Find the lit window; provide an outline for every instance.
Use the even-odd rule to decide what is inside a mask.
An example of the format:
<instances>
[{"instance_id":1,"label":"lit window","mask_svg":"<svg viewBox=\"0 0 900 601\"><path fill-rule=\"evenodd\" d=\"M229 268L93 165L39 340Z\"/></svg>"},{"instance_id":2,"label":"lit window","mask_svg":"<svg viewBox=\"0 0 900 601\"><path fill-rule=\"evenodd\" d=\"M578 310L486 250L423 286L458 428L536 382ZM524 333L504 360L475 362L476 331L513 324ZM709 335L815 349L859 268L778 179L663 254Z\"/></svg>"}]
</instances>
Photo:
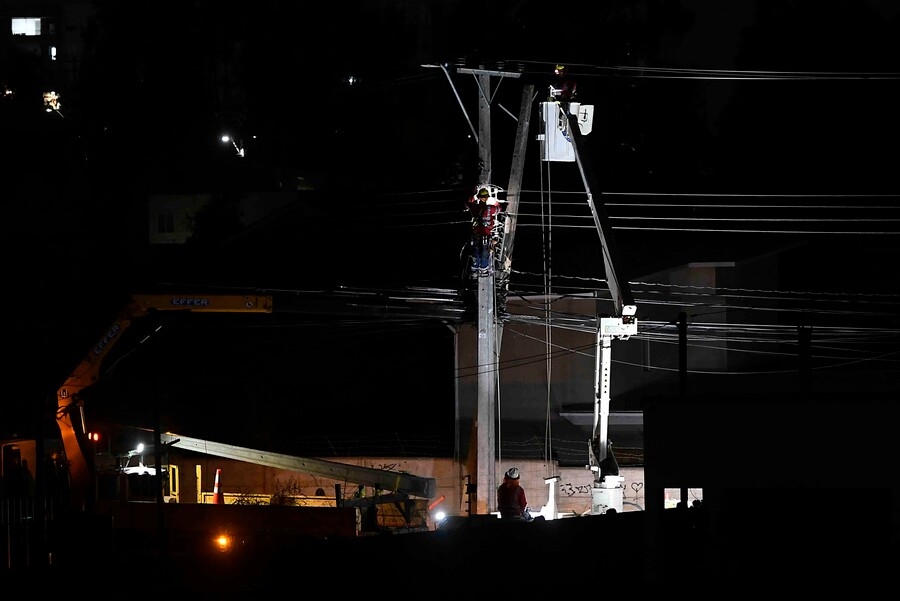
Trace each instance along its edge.
<instances>
[{"instance_id":1,"label":"lit window","mask_svg":"<svg viewBox=\"0 0 900 601\"><path fill-rule=\"evenodd\" d=\"M676 488L666 488L664 491L664 507L667 509L678 507L682 500L681 495L682 489ZM703 488L687 488L687 508L695 507L697 502L702 503L703 497Z\"/></svg>"},{"instance_id":2,"label":"lit window","mask_svg":"<svg viewBox=\"0 0 900 601\"><path fill-rule=\"evenodd\" d=\"M61 108L60 96L55 91L43 92L43 101L44 107L47 112L55 111L59 111Z\"/></svg>"},{"instance_id":3,"label":"lit window","mask_svg":"<svg viewBox=\"0 0 900 601\"><path fill-rule=\"evenodd\" d=\"M12 35L37 36L41 35L41 18L11 18Z\"/></svg>"},{"instance_id":4,"label":"lit window","mask_svg":"<svg viewBox=\"0 0 900 601\"><path fill-rule=\"evenodd\" d=\"M44 92L44 108L48 113L51 111L57 111L62 108L62 104L59 100L59 94L58 94L52 90L48 92Z\"/></svg>"},{"instance_id":5,"label":"lit window","mask_svg":"<svg viewBox=\"0 0 900 601\"><path fill-rule=\"evenodd\" d=\"M50 60L54 61L57 60L57 47L55 46L50 46L49 49Z\"/></svg>"}]
</instances>

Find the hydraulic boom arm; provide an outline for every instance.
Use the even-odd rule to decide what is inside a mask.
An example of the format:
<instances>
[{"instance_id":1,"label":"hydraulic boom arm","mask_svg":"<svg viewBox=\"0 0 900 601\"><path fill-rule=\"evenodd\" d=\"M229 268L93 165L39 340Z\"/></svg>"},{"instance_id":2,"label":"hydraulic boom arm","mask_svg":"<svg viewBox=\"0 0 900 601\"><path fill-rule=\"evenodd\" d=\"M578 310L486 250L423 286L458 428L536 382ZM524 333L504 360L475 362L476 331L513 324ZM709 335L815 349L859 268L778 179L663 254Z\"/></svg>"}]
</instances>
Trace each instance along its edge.
<instances>
[{"instance_id":1,"label":"hydraulic boom arm","mask_svg":"<svg viewBox=\"0 0 900 601\"><path fill-rule=\"evenodd\" d=\"M605 513L608 507L614 507L621 512L620 478L618 474L618 467L612 454L607 436L608 428L610 396L611 342L613 338L624 340L637 333L636 306L627 280L621 277L619 271L621 264L604 207L594 201L593 192L599 190L592 171L584 159L583 136L579 125L578 104L561 103L560 108L566 114L568 133L587 194L587 198L601 242L605 272L615 311L613 316L599 317L597 340L595 382L594 425L592 438L589 442L589 467L594 474L594 487L592 493L592 513Z\"/></svg>"}]
</instances>

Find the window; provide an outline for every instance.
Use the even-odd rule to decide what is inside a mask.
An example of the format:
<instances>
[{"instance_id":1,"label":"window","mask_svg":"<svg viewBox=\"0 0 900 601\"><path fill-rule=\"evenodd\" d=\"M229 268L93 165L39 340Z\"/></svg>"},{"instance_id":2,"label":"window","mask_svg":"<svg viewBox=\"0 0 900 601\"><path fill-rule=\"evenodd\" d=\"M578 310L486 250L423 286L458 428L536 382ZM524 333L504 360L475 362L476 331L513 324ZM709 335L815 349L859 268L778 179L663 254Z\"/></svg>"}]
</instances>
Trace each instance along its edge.
<instances>
[{"instance_id":1,"label":"window","mask_svg":"<svg viewBox=\"0 0 900 601\"><path fill-rule=\"evenodd\" d=\"M36 36L41 36L41 18L12 18L11 21L13 35Z\"/></svg>"},{"instance_id":2,"label":"window","mask_svg":"<svg viewBox=\"0 0 900 601\"><path fill-rule=\"evenodd\" d=\"M174 225L174 214L171 210L167 209L160 212L157 216L157 233L174 233L175 230Z\"/></svg>"},{"instance_id":3,"label":"window","mask_svg":"<svg viewBox=\"0 0 900 601\"><path fill-rule=\"evenodd\" d=\"M685 489L671 488L666 488L664 491L664 507L667 509L676 508L683 499L681 497L682 490L686 490L687 496L687 507L689 508L694 506L695 501L700 501L702 504L703 496L703 488L689 488Z\"/></svg>"},{"instance_id":4,"label":"window","mask_svg":"<svg viewBox=\"0 0 900 601\"><path fill-rule=\"evenodd\" d=\"M59 95L55 91L43 92L43 103L44 107L47 112L55 111L59 111L61 108L61 104Z\"/></svg>"}]
</instances>

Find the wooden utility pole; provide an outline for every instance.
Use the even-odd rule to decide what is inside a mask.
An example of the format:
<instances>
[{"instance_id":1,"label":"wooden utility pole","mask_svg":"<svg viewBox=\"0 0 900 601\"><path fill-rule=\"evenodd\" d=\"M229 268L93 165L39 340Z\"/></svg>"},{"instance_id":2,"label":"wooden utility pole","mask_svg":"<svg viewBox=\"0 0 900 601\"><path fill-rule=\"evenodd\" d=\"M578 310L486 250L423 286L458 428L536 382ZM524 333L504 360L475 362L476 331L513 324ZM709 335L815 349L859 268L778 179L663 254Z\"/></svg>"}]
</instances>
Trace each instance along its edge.
<instances>
[{"instance_id":1,"label":"wooden utility pole","mask_svg":"<svg viewBox=\"0 0 900 601\"><path fill-rule=\"evenodd\" d=\"M498 354L496 317L493 274L477 278L478 287L477 292L478 313L477 322L477 409L476 426L477 448L477 476L476 501L477 513L482 514L490 513L496 509L496 491L497 487L496 472L496 397Z\"/></svg>"},{"instance_id":2,"label":"wooden utility pole","mask_svg":"<svg viewBox=\"0 0 900 601\"><path fill-rule=\"evenodd\" d=\"M496 306L496 290L495 269L491 269L489 274L477 277L477 403L475 429L477 449L476 464L476 497L475 510L477 514L487 514L496 510L496 491L498 486L496 473L497 415L496 395L498 386L499 328ZM478 90L478 110L479 184L492 183L491 91L491 77L519 76L519 74L481 69L459 69L458 73L470 73L475 77ZM497 262L492 258L494 268Z\"/></svg>"},{"instance_id":3,"label":"wooden utility pole","mask_svg":"<svg viewBox=\"0 0 900 601\"><path fill-rule=\"evenodd\" d=\"M496 395L498 384L499 333L502 325L498 322L496 300L496 266L506 264L511 246L504 252L502 243L494 252L493 268L490 273L476 278L477 286L477 358L477 405L473 429L476 445L474 462L470 446L469 467L471 476L475 476L474 495L474 503L470 503L470 511L476 514L487 514L496 511L496 491L498 486L496 477L497 411ZM440 65L454 92L478 144L479 177L478 184L491 184L493 179L492 166L491 111L492 96L491 77L520 77L520 73L495 70L459 68L456 73L473 75L478 89L478 131L469 119L446 65ZM515 170L515 181L520 182L522 169ZM520 185L516 182L515 189L517 196ZM504 273L502 280L505 284L508 274ZM438 65L422 65L426 67L438 67Z\"/></svg>"},{"instance_id":4,"label":"wooden utility pole","mask_svg":"<svg viewBox=\"0 0 900 601\"><path fill-rule=\"evenodd\" d=\"M494 277L492 269L489 275L477 278L477 353L476 357L477 373L477 404L475 430L477 444L476 489L476 514L488 514L496 508L496 380L497 372L496 315L494 299ZM473 70L478 89L478 140L479 174L478 183L490 183L492 175L491 122L491 75L483 70Z\"/></svg>"},{"instance_id":5,"label":"wooden utility pole","mask_svg":"<svg viewBox=\"0 0 900 601\"><path fill-rule=\"evenodd\" d=\"M490 75L480 71L476 77L479 90L478 106L479 112L479 134L478 138L479 150L479 183L492 183L491 115L490 106L491 90L490 83Z\"/></svg>"}]
</instances>

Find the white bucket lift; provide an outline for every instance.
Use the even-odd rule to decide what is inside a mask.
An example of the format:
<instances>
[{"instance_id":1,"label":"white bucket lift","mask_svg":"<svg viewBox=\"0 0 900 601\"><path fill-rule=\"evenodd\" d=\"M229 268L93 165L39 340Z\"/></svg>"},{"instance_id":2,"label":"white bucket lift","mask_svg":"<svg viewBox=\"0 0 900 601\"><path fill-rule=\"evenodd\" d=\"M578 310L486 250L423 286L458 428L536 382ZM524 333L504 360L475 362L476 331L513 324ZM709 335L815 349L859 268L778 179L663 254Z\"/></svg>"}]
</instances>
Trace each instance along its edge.
<instances>
[{"instance_id":1,"label":"white bucket lift","mask_svg":"<svg viewBox=\"0 0 900 601\"><path fill-rule=\"evenodd\" d=\"M593 107L574 102L541 102L542 132L539 138L541 142L542 161L576 162L583 179L588 202L603 246L604 268L614 307L614 314L610 316L599 316L595 375L594 428L588 445L589 465L593 475L591 514L596 515L622 511L624 494L624 478L620 476L611 445L607 438L610 397L611 343L613 339L626 340L637 333L636 307L627 281L620 277L609 219L601 203L595 203L593 195L599 188L583 152L583 137L591 131L593 119Z\"/></svg>"},{"instance_id":2,"label":"white bucket lift","mask_svg":"<svg viewBox=\"0 0 900 601\"><path fill-rule=\"evenodd\" d=\"M585 105L575 102L568 103L552 102L541 103L542 133L537 137L541 142L541 157L543 161L566 162L576 162L575 150L568 132L569 122L566 112L577 116L578 127L582 135L588 135L592 129L594 110L594 105Z\"/></svg>"},{"instance_id":3,"label":"white bucket lift","mask_svg":"<svg viewBox=\"0 0 900 601\"><path fill-rule=\"evenodd\" d=\"M591 493L591 515L601 515L613 510L618 513L623 512L624 484L624 477L620 476L614 476L608 475L601 482L594 481Z\"/></svg>"}]
</instances>

